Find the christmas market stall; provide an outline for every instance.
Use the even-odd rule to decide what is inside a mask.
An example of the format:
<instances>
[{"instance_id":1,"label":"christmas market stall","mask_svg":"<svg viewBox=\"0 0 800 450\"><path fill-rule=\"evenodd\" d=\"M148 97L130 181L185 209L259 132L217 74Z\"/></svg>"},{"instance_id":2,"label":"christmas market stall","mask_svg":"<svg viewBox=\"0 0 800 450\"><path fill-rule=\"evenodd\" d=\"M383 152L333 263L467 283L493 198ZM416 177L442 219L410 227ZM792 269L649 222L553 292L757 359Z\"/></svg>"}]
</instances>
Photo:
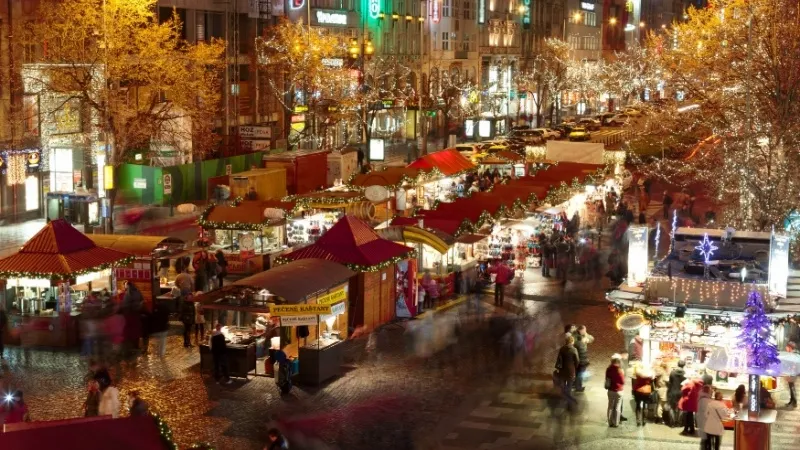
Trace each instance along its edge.
<instances>
[{"instance_id":1,"label":"christmas market stall","mask_svg":"<svg viewBox=\"0 0 800 450\"><path fill-rule=\"evenodd\" d=\"M286 221L287 212L297 211L297 204L293 202L286 202L275 200L267 201L237 201L230 205L210 205L201 215L198 221L203 233L203 238L207 239L210 245L209 251L222 250L228 263L228 275L235 277L244 276L269 269L273 265L275 258L288 248Z\"/></svg>"},{"instance_id":2,"label":"christmas market stall","mask_svg":"<svg viewBox=\"0 0 800 450\"><path fill-rule=\"evenodd\" d=\"M497 170L500 176L507 176L513 178L522 177L527 174L527 167L525 163L525 157L511 150L502 150L497 152L491 153L479 159L478 163L480 172L491 171Z\"/></svg>"},{"instance_id":3,"label":"christmas market stall","mask_svg":"<svg viewBox=\"0 0 800 450\"><path fill-rule=\"evenodd\" d=\"M95 245L128 253L134 256L133 262L123 267L118 266L114 270L116 278L126 280L134 283L142 294L145 306L151 310L157 298L171 289L177 274L175 266L178 259L187 255L184 242L180 239L164 236L113 235L99 234L86 235Z\"/></svg>"},{"instance_id":4,"label":"christmas market stall","mask_svg":"<svg viewBox=\"0 0 800 450\"><path fill-rule=\"evenodd\" d=\"M631 227L628 232L629 251L627 279L623 285L608 294L609 307L617 316L617 326L624 334L626 349L633 359L650 366L664 366L670 369L680 360L686 361L688 376L707 374L713 377L715 388L734 391L739 385L750 386L750 372L747 368L746 346L740 342L749 331L747 323L755 308L768 314L771 321L768 332L776 345L784 342L783 327L776 326L796 312L790 307L778 307L786 293L789 237L777 234L718 230L672 228L670 234L670 250L664 255L655 254L651 263L649 255L650 236L646 227ZM770 393L784 389L778 374L763 372L759 381ZM720 356L726 359L725 365L719 362Z\"/></svg>"},{"instance_id":5,"label":"christmas market stall","mask_svg":"<svg viewBox=\"0 0 800 450\"><path fill-rule=\"evenodd\" d=\"M278 260L286 262L315 258L333 261L345 265L358 274L351 279L350 286L349 326L352 328L361 327L372 329L391 321L396 317L410 317L415 314L416 306L416 261L414 257L414 250L406 246L382 238L366 223L352 216L345 216L314 244L296 250L283 256Z\"/></svg>"},{"instance_id":6,"label":"christmas market stall","mask_svg":"<svg viewBox=\"0 0 800 450\"><path fill-rule=\"evenodd\" d=\"M425 183L434 181L442 176L438 170L425 170L407 167L390 167L376 170L363 174L356 174L348 181L348 186L355 190L363 190L365 195L374 200L384 200L390 202L390 208L395 215L408 216L417 204L417 197L418 191Z\"/></svg>"},{"instance_id":7,"label":"christmas market stall","mask_svg":"<svg viewBox=\"0 0 800 450\"><path fill-rule=\"evenodd\" d=\"M476 171L477 167L473 162L466 158L455 148L451 148L425 155L408 165L408 168L419 169L428 172L435 171L433 175L428 174L428 180L421 186L417 187L415 195L416 201L411 200L409 204L431 210L437 202L451 202L468 191L469 187L464 185L464 176L469 172Z\"/></svg>"},{"instance_id":8,"label":"christmas market stall","mask_svg":"<svg viewBox=\"0 0 800 450\"><path fill-rule=\"evenodd\" d=\"M9 324L5 331L7 342L20 343L27 346L68 347L78 344L78 323L81 309L85 302L99 297L105 290L110 298L117 292L115 268L128 266L134 259L131 254L113 249L100 247L63 219L57 219L48 223L16 253L0 260L0 278L3 284L3 307L8 314Z\"/></svg>"},{"instance_id":9,"label":"christmas market stall","mask_svg":"<svg viewBox=\"0 0 800 450\"><path fill-rule=\"evenodd\" d=\"M375 203L368 201L362 192L350 190L332 189L333 190L317 191L301 195L288 196L285 200L298 204L297 213L287 216L287 235L289 246L297 248L314 243L319 239L341 218L346 214L355 216L366 221L376 221L379 214L386 215L388 211L384 203Z\"/></svg>"},{"instance_id":10,"label":"christmas market stall","mask_svg":"<svg viewBox=\"0 0 800 450\"><path fill-rule=\"evenodd\" d=\"M246 377L258 374L258 359L265 360L266 373L272 373L275 351L282 348L292 362L293 373L298 373L301 381L316 384L340 374L343 355L340 343L348 338L348 313L349 283L355 273L343 265L323 259L305 259L280 265L202 295L197 298L205 312L210 312L213 323L218 322L224 325L223 332L228 342L228 356L231 376ZM210 371L213 365L209 345L200 345L201 370Z\"/></svg>"}]
</instances>

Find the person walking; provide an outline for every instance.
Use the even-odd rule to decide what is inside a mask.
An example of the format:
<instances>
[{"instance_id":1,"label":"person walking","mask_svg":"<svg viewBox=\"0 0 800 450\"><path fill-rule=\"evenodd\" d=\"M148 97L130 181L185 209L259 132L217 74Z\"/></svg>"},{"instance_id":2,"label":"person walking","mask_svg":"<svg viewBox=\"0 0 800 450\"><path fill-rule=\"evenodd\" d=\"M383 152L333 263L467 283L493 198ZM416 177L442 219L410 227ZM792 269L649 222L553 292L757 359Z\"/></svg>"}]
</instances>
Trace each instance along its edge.
<instances>
[{"instance_id":1,"label":"person walking","mask_svg":"<svg viewBox=\"0 0 800 450\"><path fill-rule=\"evenodd\" d=\"M110 385L103 388L101 384L101 395L98 409L99 415L103 416L106 415L111 415L113 419L119 417L120 404L119 399L119 392L117 388Z\"/></svg>"},{"instance_id":2,"label":"person walking","mask_svg":"<svg viewBox=\"0 0 800 450\"><path fill-rule=\"evenodd\" d=\"M695 415L697 410L700 392L703 386L703 380L695 379L686 381L681 388L681 398L678 405L679 409L684 412L684 428L681 434L686 435L695 435L696 431L695 424Z\"/></svg>"},{"instance_id":3,"label":"person walking","mask_svg":"<svg viewBox=\"0 0 800 450\"><path fill-rule=\"evenodd\" d=\"M707 449L708 441L707 436L704 430L706 419L707 408L713 397L712 386L704 384L699 395L696 421L697 423L697 430L699 431L701 446L701 450Z\"/></svg>"},{"instance_id":4,"label":"person walking","mask_svg":"<svg viewBox=\"0 0 800 450\"><path fill-rule=\"evenodd\" d=\"M576 399L571 395L571 390L575 380L579 363L579 357L578 352L574 345L575 341L574 337L569 334L565 334L564 344L560 349L557 358L555 367L556 371L555 376L555 380L562 393L563 398L566 400L568 409L577 404Z\"/></svg>"},{"instance_id":5,"label":"person walking","mask_svg":"<svg viewBox=\"0 0 800 450\"><path fill-rule=\"evenodd\" d=\"M721 439L725 430L723 421L730 417L731 412L724 403L722 392L719 391L714 394L714 400L709 402L706 411L703 430L707 437L706 449L711 450L719 450L721 446Z\"/></svg>"},{"instance_id":6,"label":"person walking","mask_svg":"<svg viewBox=\"0 0 800 450\"><path fill-rule=\"evenodd\" d=\"M789 389L790 399L786 406L792 408L796 408L797 406L796 389L795 385L797 376L791 376L786 378L787 384ZM797 352L795 342L790 341L786 344L785 351L793 354ZM0 343L0 351L2 351L2 347ZM0 329L2 326L0 324Z\"/></svg>"},{"instance_id":7,"label":"person walking","mask_svg":"<svg viewBox=\"0 0 800 450\"><path fill-rule=\"evenodd\" d=\"M227 362L227 349L225 337L222 331L222 325L217 323L214 331L210 339L210 348L213 360L214 374L215 381L219 384L222 380L226 384L232 383L229 376Z\"/></svg>"},{"instance_id":8,"label":"person walking","mask_svg":"<svg viewBox=\"0 0 800 450\"><path fill-rule=\"evenodd\" d=\"M584 392L585 388L583 385L589 363L588 352L588 344L591 344L594 340L593 336L589 335L585 325L579 325L574 336L575 340L575 348L577 349L579 357L579 362L577 369L575 387L576 392Z\"/></svg>"},{"instance_id":9,"label":"person walking","mask_svg":"<svg viewBox=\"0 0 800 450\"><path fill-rule=\"evenodd\" d=\"M90 380L87 384L87 396L83 406L84 412L84 417L94 417L99 415L99 410L101 395L98 381Z\"/></svg>"},{"instance_id":10,"label":"person walking","mask_svg":"<svg viewBox=\"0 0 800 450\"><path fill-rule=\"evenodd\" d=\"M495 291L494 302L495 306L503 306L504 302L505 288L513 278L514 274L512 269L504 262L499 262L495 272Z\"/></svg>"},{"instance_id":11,"label":"person walking","mask_svg":"<svg viewBox=\"0 0 800 450\"><path fill-rule=\"evenodd\" d=\"M263 448L266 450L288 450L289 448L288 442L279 430L275 428L273 428L268 431L269 444Z\"/></svg>"},{"instance_id":12,"label":"person walking","mask_svg":"<svg viewBox=\"0 0 800 450\"><path fill-rule=\"evenodd\" d=\"M681 390L682 384L686 378L685 375L685 360L679 360L676 367L670 372L667 388L667 403L670 409L669 412L670 423L667 424L671 427L675 427L679 422L679 412L678 405L681 398Z\"/></svg>"},{"instance_id":13,"label":"person walking","mask_svg":"<svg viewBox=\"0 0 800 450\"><path fill-rule=\"evenodd\" d=\"M140 393L137 389L128 393L129 415L132 417L145 417L150 415L149 406L145 401L140 398Z\"/></svg>"},{"instance_id":14,"label":"person walking","mask_svg":"<svg viewBox=\"0 0 800 450\"><path fill-rule=\"evenodd\" d=\"M163 358L165 356L166 346L166 340L169 327L169 312L166 306L162 304L156 303L151 318L151 333L155 336L157 344L156 352L159 358Z\"/></svg>"},{"instance_id":15,"label":"person walking","mask_svg":"<svg viewBox=\"0 0 800 450\"><path fill-rule=\"evenodd\" d=\"M194 326L195 340L198 346L201 344L201 340L205 339L205 315L202 309L202 306L200 302L195 302L194 305L195 311Z\"/></svg>"},{"instance_id":16,"label":"person walking","mask_svg":"<svg viewBox=\"0 0 800 450\"><path fill-rule=\"evenodd\" d=\"M646 413L647 405L650 401L652 391L653 375L641 362L637 362L634 368L634 378L632 384L633 395L635 402L635 410L637 426L645 426L646 422Z\"/></svg>"},{"instance_id":17,"label":"person walking","mask_svg":"<svg viewBox=\"0 0 800 450\"><path fill-rule=\"evenodd\" d=\"M217 274L217 287L220 288L223 286L223 279L227 276L228 272L227 267L228 267L228 263L224 255L224 252L220 249L215 253L216 261L218 267Z\"/></svg>"},{"instance_id":18,"label":"person walking","mask_svg":"<svg viewBox=\"0 0 800 450\"><path fill-rule=\"evenodd\" d=\"M673 203L673 198L669 195L668 191L664 191L663 196L662 205L663 203L663 215L664 219L668 219L670 210Z\"/></svg>"},{"instance_id":19,"label":"person walking","mask_svg":"<svg viewBox=\"0 0 800 450\"><path fill-rule=\"evenodd\" d=\"M195 311L195 304L190 297L188 298L184 298L181 304L180 318L184 327L183 334L183 346L187 349L192 347L190 335L193 327L196 314Z\"/></svg>"},{"instance_id":20,"label":"person walking","mask_svg":"<svg viewBox=\"0 0 800 450\"><path fill-rule=\"evenodd\" d=\"M618 355L613 355L610 364L606 370L605 379L605 387L607 391L608 399L607 420L610 427L614 428L619 426L621 421L622 407L623 403L622 398L622 392L624 388L624 373L621 367L621 357Z\"/></svg>"}]
</instances>

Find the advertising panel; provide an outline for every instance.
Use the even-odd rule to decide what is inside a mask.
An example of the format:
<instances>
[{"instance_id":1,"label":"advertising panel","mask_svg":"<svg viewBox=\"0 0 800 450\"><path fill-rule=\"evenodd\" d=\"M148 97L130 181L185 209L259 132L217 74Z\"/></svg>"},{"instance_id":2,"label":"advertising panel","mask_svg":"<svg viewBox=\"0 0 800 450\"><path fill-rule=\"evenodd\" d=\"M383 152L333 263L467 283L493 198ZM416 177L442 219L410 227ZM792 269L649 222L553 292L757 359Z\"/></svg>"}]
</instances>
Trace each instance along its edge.
<instances>
[{"instance_id":1,"label":"advertising panel","mask_svg":"<svg viewBox=\"0 0 800 450\"><path fill-rule=\"evenodd\" d=\"M628 259L628 271L627 282L629 287L635 287L645 282L648 270L648 239L649 227L639 227L635 226L629 228L628 233L629 244Z\"/></svg>"}]
</instances>

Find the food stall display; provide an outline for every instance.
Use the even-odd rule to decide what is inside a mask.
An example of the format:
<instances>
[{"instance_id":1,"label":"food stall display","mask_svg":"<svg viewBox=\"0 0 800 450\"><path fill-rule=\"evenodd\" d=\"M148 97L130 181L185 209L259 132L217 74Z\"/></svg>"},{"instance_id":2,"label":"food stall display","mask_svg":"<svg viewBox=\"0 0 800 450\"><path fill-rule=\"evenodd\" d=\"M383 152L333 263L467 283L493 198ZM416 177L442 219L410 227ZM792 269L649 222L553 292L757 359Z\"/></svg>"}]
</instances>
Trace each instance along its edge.
<instances>
[{"instance_id":1,"label":"food stall display","mask_svg":"<svg viewBox=\"0 0 800 450\"><path fill-rule=\"evenodd\" d=\"M269 168L265 169L255 169L230 175L228 175L228 184L233 198L239 197L250 200L263 200L279 199L287 195L287 177L286 170L279 168ZM255 198L250 197L253 192L255 193Z\"/></svg>"},{"instance_id":2,"label":"food stall display","mask_svg":"<svg viewBox=\"0 0 800 450\"><path fill-rule=\"evenodd\" d=\"M295 248L301 247L315 242L335 224L344 213L336 210L330 210L307 214L304 212L298 217L290 219L287 225L287 234L289 246Z\"/></svg>"},{"instance_id":3,"label":"food stall display","mask_svg":"<svg viewBox=\"0 0 800 450\"><path fill-rule=\"evenodd\" d=\"M37 346L64 347L77 345L78 340L78 321L83 301L91 294L106 290L110 296L116 293L114 268L131 264L133 256L128 253L97 246L88 238L63 219L52 220L16 253L0 260L0 278L4 283L3 295L4 307L9 317L6 342Z\"/></svg>"},{"instance_id":4,"label":"food stall display","mask_svg":"<svg viewBox=\"0 0 800 450\"><path fill-rule=\"evenodd\" d=\"M284 350L301 380L315 385L341 373L342 347L338 344L347 337L349 284L354 272L340 264L320 259L305 259L300 261L290 262L246 278L197 297L203 310L211 313L212 321L218 321L227 327L226 338L230 341L228 357L232 368L231 375L245 377L258 374L258 359L262 360L269 374L274 362L270 355L280 348ZM200 345L201 369L210 370L212 364L209 345Z\"/></svg>"},{"instance_id":5,"label":"food stall display","mask_svg":"<svg viewBox=\"0 0 800 450\"><path fill-rule=\"evenodd\" d=\"M286 221L283 217L285 209L291 210L295 205L289 202L265 201L243 201L233 205L211 205L201 215L198 222L211 242L210 251L222 250L228 262L228 273L232 276L242 276L269 269L277 256L287 248L286 229Z\"/></svg>"},{"instance_id":6,"label":"food stall display","mask_svg":"<svg viewBox=\"0 0 800 450\"><path fill-rule=\"evenodd\" d=\"M162 236L116 235L95 234L86 236L98 246L112 249L128 253L134 256L133 261L125 266L119 266L114 269L115 279L133 282L142 294L145 306L151 310L154 300L170 289L177 275L174 262L178 258L186 255L185 244L181 239Z\"/></svg>"},{"instance_id":7,"label":"food stall display","mask_svg":"<svg viewBox=\"0 0 800 450\"><path fill-rule=\"evenodd\" d=\"M398 308L411 310L415 308L415 298L403 297L404 304L399 306L396 286L397 266L406 260L414 258L414 250L408 247L380 237L367 223L352 216L345 216L314 244L298 249L279 258L279 262L297 261L312 258L319 258L343 264L357 273L350 285L349 326L354 328L362 326L372 329L395 319ZM402 272L407 276L410 268L406 267ZM415 269L412 265L412 277Z\"/></svg>"}]
</instances>

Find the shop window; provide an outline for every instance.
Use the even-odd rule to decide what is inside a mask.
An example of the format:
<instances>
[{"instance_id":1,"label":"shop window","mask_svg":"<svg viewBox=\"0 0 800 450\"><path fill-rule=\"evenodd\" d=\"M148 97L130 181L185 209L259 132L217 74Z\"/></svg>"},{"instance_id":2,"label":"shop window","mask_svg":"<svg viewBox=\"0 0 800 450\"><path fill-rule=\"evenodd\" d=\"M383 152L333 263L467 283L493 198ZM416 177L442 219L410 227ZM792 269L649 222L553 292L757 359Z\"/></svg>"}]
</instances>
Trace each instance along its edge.
<instances>
[{"instance_id":1,"label":"shop window","mask_svg":"<svg viewBox=\"0 0 800 450\"><path fill-rule=\"evenodd\" d=\"M73 153L72 149L57 148L50 151L50 183L51 189L55 192L72 192L74 188L73 179Z\"/></svg>"},{"instance_id":2,"label":"shop window","mask_svg":"<svg viewBox=\"0 0 800 450\"><path fill-rule=\"evenodd\" d=\"M38 179L35 175L31 175L26 178L25 183L25 201L26 211L33 211L39 209L39 188Z\"/></svg>"}]
</instances>

